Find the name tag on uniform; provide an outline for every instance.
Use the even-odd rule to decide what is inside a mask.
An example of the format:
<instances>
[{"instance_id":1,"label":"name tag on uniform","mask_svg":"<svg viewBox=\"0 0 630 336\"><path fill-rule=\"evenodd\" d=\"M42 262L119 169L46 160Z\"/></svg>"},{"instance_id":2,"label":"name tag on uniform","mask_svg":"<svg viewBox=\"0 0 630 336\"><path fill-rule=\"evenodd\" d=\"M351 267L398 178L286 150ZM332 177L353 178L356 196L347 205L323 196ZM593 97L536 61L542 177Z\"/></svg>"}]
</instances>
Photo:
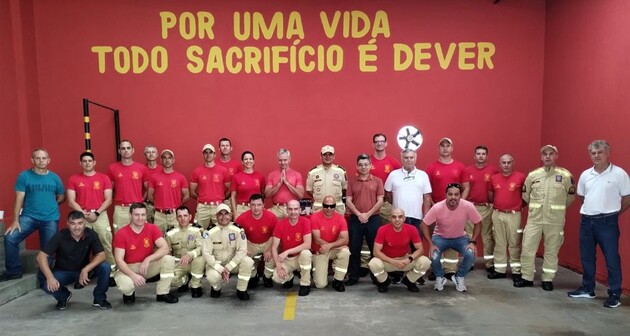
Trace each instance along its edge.
<instances>
[{"instance_id":1,"label":"name tag on uniform","mask_svg":"<svg viewBox=\"0 0 630 336\"><path fill-rule=\"evenodd\" d=\"M236 239L236 235L233 233L229 233L228 237L230 241L235 241Z\"/></svg>"}]
</instances>

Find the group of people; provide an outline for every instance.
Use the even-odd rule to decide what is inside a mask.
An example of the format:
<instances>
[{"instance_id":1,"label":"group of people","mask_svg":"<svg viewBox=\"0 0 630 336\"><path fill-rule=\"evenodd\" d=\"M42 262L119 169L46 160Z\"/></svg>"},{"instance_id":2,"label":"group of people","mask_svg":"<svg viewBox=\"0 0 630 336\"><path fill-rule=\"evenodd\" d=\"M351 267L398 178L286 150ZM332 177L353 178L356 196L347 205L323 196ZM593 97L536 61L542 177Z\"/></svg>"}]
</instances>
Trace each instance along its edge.
<instances>
[{"instance_id":1,"label":"group of people","mask_svg":"<svg viewBox=\"0 0 630 336\"><path fill-rule=\"evenodd\" d=\"M199 299L203 294L201 284L204 274L211 288L210 297L217 298L233 273L237 276L236 295L241 300L249 300L248 289L257 287L260 281L268 288L275 282L286 288L294 287L294 274L300 274L298 295L310 295L311 279L317 289L327 287L330 266L333 273L331 287L340 293L369 273L379 292L387 292L391 282L402 282L410 292L418 292L430 267L435 290L442 291L450 279L458 291L466 291L465 277L475 263L477 239L481 236L487 279L506 279L509 268L514 287L534 286L535 258L540 240L544 238L544 262L542 268L542 288L551 292L558 267L558 253L564 239L565 212L577 195L581 201L580 253L584 272L581 288L567 293L572 297L594 298L595 250L599 244L606 259L610 287L606 307L620 306L621 267L618 249L618 217L630 204L630 179L625 171L609 162L610 147L605 140L596 140L587 147L594 165L582 174L577 184L569 171L556 165L559 148L548 144L540 149L542 166L526 175L514 170L514 156L507 154L501 155L498 168L488 163L488 148L480 144L474 150L474 165L466 166L453 158L454 143L449 137L438 141L438 158L423 171L416 167L417 153L409 148L401 152L402 163L386 153L387 137L380 133L373 136L374 154L360 154L356 160L356 174L350 174L334 163L335 149L327 144L321 148L321 163L308 172L305 184L300 173L290 168L290 151L281 148L277 154L278 168L265 176L254 170L254 153L243 151L240 164L231 158L232 146L229 138L219 140L220 157L211 143L202 147L203 164L194 170L190 181L174 169L175 153L167 148L159 152L155 146L145 146L146 165L135 161L132 141L121 140L118 150L122 160L109 165L107 174L95 171L95 156L87 151L80 155L82 172L70 177L65 189L59 177L48 169L50 159L46 149L35 149L32 154L33 167L19 174L16 184L15 218L5 235L6 273L0 275L0 281L21 278L18 244L35 230L40 230L41 251L37 257L42 289L56 297L58 310L65 309L72 294L66 287L74 282L76 289L97 278L93 305L102 309L112 308L105 295L109 286L118 286L126 305L135 302L135 288L157 280L156 301L178 303L171 287ZM58 232L59 204L66 200L71 209L65 229ZM300 202L306 193L311 197L314 213L303 216ZM197 200L195 215L185 205L191 198ZM521 229L522 212L527 207L527 224ZM111 224L106 212L113 202L114 208ZM265 210L264 199L270 199L272 206ZM426 256L423 239L428 246Z\"/></svg>"}]
</instances>

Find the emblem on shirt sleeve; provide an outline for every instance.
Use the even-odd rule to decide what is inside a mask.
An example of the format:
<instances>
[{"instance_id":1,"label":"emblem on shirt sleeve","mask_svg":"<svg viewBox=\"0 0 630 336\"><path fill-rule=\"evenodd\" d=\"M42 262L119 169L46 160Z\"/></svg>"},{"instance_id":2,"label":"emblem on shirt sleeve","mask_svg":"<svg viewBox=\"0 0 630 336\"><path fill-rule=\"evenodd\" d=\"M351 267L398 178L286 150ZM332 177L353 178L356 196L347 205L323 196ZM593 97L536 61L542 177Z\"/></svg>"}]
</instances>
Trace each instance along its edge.
<instances>
[{"instance_id":1,"label":"emblem on shirt sleeve","mask_svg":"<svg viewBox=\"0 0 630 336\"><path fill-rule=\"evenodd\" d=\"M241 231L241 236L242 240L246 240L246 235L244 231Z\"/></svg>"},{"instance_id":2,"label":"emblem on shirt sleeve","mask_svg":"<svg viewBox=\"0 0 630 336\"><path fill-rule=\"evenodd\" d=\"M568 190L568 194L570 195L574 195L576 191L575 187L573 186L571 186Z\"/></svg>"},{"instance_id":3,"label":"emblem on shirt sleeve","mask_svg":"<svg viewBox=\"0 0 630 336\"><path fill-rule=\"evenodd\" d=\"M229 233L228 237L230 241L235 241L236 239L236 235L233 233Z\"/></svg>"}]
</instances>

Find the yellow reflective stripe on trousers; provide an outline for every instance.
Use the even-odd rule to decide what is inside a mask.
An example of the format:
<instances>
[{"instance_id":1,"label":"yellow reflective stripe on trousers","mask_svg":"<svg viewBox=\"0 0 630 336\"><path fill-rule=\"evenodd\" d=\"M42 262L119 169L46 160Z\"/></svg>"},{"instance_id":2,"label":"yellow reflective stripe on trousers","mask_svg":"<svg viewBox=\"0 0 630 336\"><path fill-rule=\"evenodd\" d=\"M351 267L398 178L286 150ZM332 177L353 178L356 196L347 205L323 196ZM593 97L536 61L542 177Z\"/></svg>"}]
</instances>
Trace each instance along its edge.
<instances>
[{"instance_id":1,"label":"yellow reflective stripe on trousers","mask_svg":"<svg viewBox=\"0 0 630 336\"><path fill-rule=\"evenodd\" d=\"M550 205L550 208L553 210L565 210L566 208L566 206L564 205Z\"/></svg>"},{"instance_id":2,"label":"yellow reflective stripe on trousers","mask_svg":"<svg viewBox=\"0 0 630 336\"><path fill-rule=\"evenodd\" d=\"M241 280L247 281L251 278L248 276L247 276L238 275L238 278Z\"/></svg>"},{"instance_id":3,"label":"yellow reflective stripe on trousers","mask_svg":"<svg viewBox=\"0 0 630 336\"><path fill-rule=\"evenodd\" d=\"M347 268L335 267L334 266L334 270L338 272L345 272L343 273L347 272Z\"/></svg>"},{"instance_id":4,"label":"yellow reflective stripe on trousers","mask_svg":"<svg viewBox=\"0 0 630 336\"><path fill-rule=\"evenodd\" d=\"M455 259L443 258L442 261L444 263L458 263L459 259Z\"/></svg>"},{"instance_id":5,"label":"yellow reflective stripe on trousers","mask_svg":"<svg viewBox=\"0 0 630 336\"><path fill-rule=\"evenodd\" d=\"M514 263L510 263L510 267L521 267L521 263L516 263L516 262Z\"/></svg>"},{"instance_id":6,"label":"yellow reflective stripe on trousers","mask_svg":"<svg viewBox=\"0 0 630 336\"><path fill-rule=\"evenodd\" d=\"M487 260L495 259L494 258L494 256L492 255L484 255L484 259Z\"/></svg>"},{"instance_id":7,"label":"yellow reflective stripe on trousers","mask_svg":"<svg viewBox=\"0 0 630 336\"><path fill-rule=\"evenodd\" d=\"M558 271L557 270L546 268L542 268L543 273L547 273L554 274Z\"/></svg>"},{"instance_id":8,"label":"yellow reflective stripe on trousers","mask_svg":"<svg viewBox=\"0 0 630 336\"><path fill-rule=\"evenodd\" d=\"M507 263L503 264L496 263L494 264L495 268L504 268L508 266L508 264Z\"/></svg>"},{"instance_id":9,"label":"yellow reflective stripe on trousers","mask_svg":"<svg viewBox=\"0 0 630 336\"><path fill-rule=\"evenodd\" d=\"M160 277L163 278L170 278L174 277L174 273L160 273Z\"/></svg>"},{"instance_id":10,"label":"yellow reflective stripe on trousers","mask_svg":"<svg viewBox=\"0 0 630 336\"><path fill-rule=\"evenodd\" d=\"M191 275L196 278L199 279L201 279L203 277L203 273L192 273L191 271Z\"/></svg>"},{"instance_id":11,"label":"yellow reflective stripe on trousers","mask_svg":"<svg viewBox=\"0 0 630 336\"><path fill-rule=\"evenodd\" d=\"M529 208L532 208L536 209L542 207L542 204L538 203L529 203Z\"/></svg>"}]
</instances>

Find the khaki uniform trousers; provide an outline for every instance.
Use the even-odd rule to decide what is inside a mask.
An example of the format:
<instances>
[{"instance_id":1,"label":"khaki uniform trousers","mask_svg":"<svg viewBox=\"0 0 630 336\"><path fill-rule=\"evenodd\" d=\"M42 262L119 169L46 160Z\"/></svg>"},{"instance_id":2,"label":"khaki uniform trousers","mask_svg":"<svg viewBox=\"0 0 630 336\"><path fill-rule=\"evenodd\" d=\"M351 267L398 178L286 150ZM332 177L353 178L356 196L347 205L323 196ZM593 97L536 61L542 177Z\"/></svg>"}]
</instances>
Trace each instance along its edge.
<instances>
[{"instance_id":1,"label":"khaki uniform trousers","mask_svg":"<svg viewBox=\"0 0 630 336\"><path fill-rule=\"evenodd\" d=\"M389 223L390 221L392 206L392 204L386 201L384 201L379 211L380 218L381 222L381 226L382 225Z\"/></svg>"},{"instance_id":2,"label":"khaki uniform trousers","mask_svg":"<svg viewBox=\"0 0 630 336\"><path fill-rule=\"evenodd\" d=\"M264 260L264 252L268 250L271 244L271 241L261 244L255 244L248 241L247 244L247 250L254 262L253 266L252 277L256 277L258 268L260 262ZM275 268L275 264L272 257L269 261L265 262L264 269L264 274L263 272L265 278L271 278L273 274Z\"/></svg>"},{"instance_id":3,"label":"khaki uniform trousers","mask_svg":"<svg viewBox=\"0 0 630 336\"><path fill-rule=\"evenodd\" d=\"M287 217L288 215L286 208L286 205L284 205L274 204L271 208L267 209L270 211L276 216L278 220L281 220Z\"/></svg>"},{"instance_id":4,"label":"khaki uniform trousers","mask_svg":"<svg viewBox=\"0 0 630 336\"><path fill-rule=\"evenodd\" d=\"M492 217L493 210L491 205L475 205L475 207L480 214L482 218L481 237L483 244L483 255L485 262L485 267L489 268L494 266L494 255L493 257L495 243L494 242L493 232ZM465 231L468 237L472 239L473 228L474 230L474 225L472 222L468 221L465 228Z\"/></svg>"},{"instance_id":5,"label":"khaki uniform trousers","mask_svg":"<svg viewBox=\"0 0 630 336\"><path fill-rule=\"evenodd\" d=\"M113 217L113 221L114 233L116 232L123 227L129 224L130 222L130 212L129 214L130 207L128 206L115 205L114 210Z\"/></svg>"},{"instance_id":6,"label":"khaki uniform trousers","mask_svg":"<svg viewBox=\"0 0 630 336\"><path fill-rule=\"evenodd\" d=\"M403 271L410 282L415 283L420 277L424 275L431 265L430 259L425 256L421 256L408 264L405 268L401 269L376 257L372 258L369 265L371 271L377 279L379 283L385 282L388 276L388 272ZM406 256L400 259L406 259L409 256Z\"/></svg>"},{"instance_id":7,"label":"khaki uniform trousers","mask_svg":"<svg viewBox=\"0 0 630 336\"><path fill-rule=\"evenodd\" d=\"M508 261L513 274L521 274L520 247L522 229L520 229L521 219L521 212L509 213L505 213L494 210L492 218L495 245L494 252L494 261L495 271L501 273L505 273L508 265ZM509 251L509 260L507 254L505 250Z\"/></svg>"},{"instance_id":8,"label":"khaki uniform trousers","mask_svg":"<svg viewBox=\"0 0 630 336\"><path fill-rule=\"evenodd\" d=\"M145 206L146 206L147 216L147 222L150 223L154 223L155 217L155 208L153 203L149 202L144 202Z\"/></svg>"},{"instance_id":9,"label":"khaki uniform trousers","mask_svg":"<svg viewBox=\"0 0 630 336\"><path fill-rule=\"evenodd\" d=\"M364 238L361 248L361 252L360 265L361 268L369 268L369 262L371 258L371 252L367 243L367 240Z\"/></svg>"},{"instance_id":10,"label":"khaki uniform trousers","mask_svg":"<svg viewBox=\"0 0 630 336\"><path fill-rule=\"evenodd\" d=\"M278 268L275 269L272 278L274 282L282 284L288 281L292 281L293 277L293 273L296 269L300 271L300 286L310 286L311 282L312 254L310 250L302 250L298 256L290 257L285 259L280 265L286 270L287 277L283 279L279 278L278 273Z\"/></svg>"},{"instance_id":11,"label":"khaki uniform trousers","mask_svg":"<svg viewBox=\"0 0 630 336\"><path fill-rule=\"evenodd\" d=\"M313 263L313 282L317 288L325 288L328 283L328 271L329 261L332 260L332 265L334 272L333 278L339 281L343 281L347 272L349 262L350 252L348 246L332 249L325 253L313 255L312 259Z\"/></svg>"},{"instance_id":12,"label":"khaki uniform trousers","mask_svg":"<svg viewBox=\"0 0 630 336\"><path fill-rule=\"evenodd\" d=\"M236 209L234 209L234 214L233 219L235 219L242 214L247 211L250 210L250 207L246 205L241 204L237 204L236 207Z\"/></svg>"},{"instance_id":13,"label":"khaki uniform trousers","mask_svg":"<svg viewBox=\"0 0 630 336\"><path fill-rule=\"evenodd\" d=\"M171 286L175 287L179 287L187 283L188 279L188 274L192 275L191 276L190 281L190 288L201 288L201 280L203 276L205 267L205 261L202 255L200 255L184 266L179 263L179 258L175 258L175 262L174 277L172 281Z\"/></svg>"},{"instance_id":14,"label":"khaki uniform trousers","mask_svg":"<svg viewBox=\"0 0 630 336\"><path fill-rule=\"evenodd\" d=\"M195 219L198 225L200 225L205 231L210 225L210 223L217 224L216 213L217 206L221 203L212 204L208 204L198 203L196 210Z\"/></svg>"},{"instance_id":15,"label":"khaki uniform trousers","mask_svg":"<svg viewBox=\"0 0 630 336\"><path fill-rule=\"evenodd\" d=\"M535 259L539 244L542 236L544 236L544 259L542 267L542 281L553 281L558 268L558 253L564 241L564 225L536 224L530 224L528 223L523 231L523 235L521 259L522 268L521 269L523 278L532 282L535 274Z\"/></svg>"},{"instance_id":16,"label":"khaki uniform trousers","mask_svg":"<svg viewBox=\"0 0 630 336\"><path fill-rule=\"evenodd\" d=\"M173 227L178 225L175 212L169 213L171 214L166 214L156 210L155 215L155 223L154 223L162 232L164 234Z\"/></svg>"},{"instance_id":17,"label":"khaki uniform trousers","mask_svg":"<svg viewBox=\"0 0 630 336\"><path fill-rule=\"evenodd\" d=\"M156 293L158 295L169 293L172 280L174 276L175 260L173 256L167 255L158 260L152 261L149 265L146 276L144 274L145 280L159 274L161 279L157 282ZM115 273L114 278L118 288L123 295L132 295L135 291L135 287L131 278L121 271L120 270ZM137 273L140 267L141 263L136 263L132 264L128 264L131 270Z\"/></svg>"},{"instance_id":18,"label":"khaki uniform trousers","mask_svg":"<svg viewBox=\"0 0 630 336\"><path fill-rule=\"evenodd\" d=\"M87 227L95 231L98 236L105 253L106 261L111 267L112 271L115 271L116 265L112 250L112 234L107 213L105 211L98 216L96 221L92 223L85 221ZM114 272L111 272L111 276L113 277Z\"/></svg>"},{"instance_id":19,"label":"khaki uniform trousers","mask_svg":"<svg viewBox=\"0 0 630 336\"><path fill-rule=\"evenodd\" d=\"M230 274L237 274L238 278L236 289L240 291L246 291L247 289L248 282L251 277L253 264L253 260L249 257L245 256L240 263L235 266L230 272ZM222 274L218 271L206 264L206 277L210 285L216 290L221 290L223 282Z\"/></svg>"}]
</instances>

